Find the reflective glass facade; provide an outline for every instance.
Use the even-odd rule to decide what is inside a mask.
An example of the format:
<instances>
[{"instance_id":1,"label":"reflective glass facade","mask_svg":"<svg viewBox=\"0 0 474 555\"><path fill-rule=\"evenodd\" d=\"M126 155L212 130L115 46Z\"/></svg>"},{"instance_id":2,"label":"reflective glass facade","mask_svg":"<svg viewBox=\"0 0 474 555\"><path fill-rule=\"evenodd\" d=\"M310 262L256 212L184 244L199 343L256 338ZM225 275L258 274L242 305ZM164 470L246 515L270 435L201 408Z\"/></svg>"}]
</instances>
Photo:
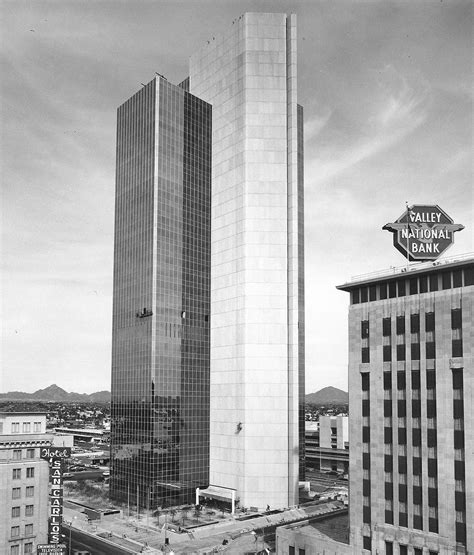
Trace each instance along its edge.
<instances>
[{"instance_id":1,"label":"reflective glass facade","mask_svg":"<svg viewBox=\"0 0 474 555\"><path fill-rule=\"evenodd\" d=\"M118 108L115 227L113 320L111 463L110 491L113 498L147 507L193 502L196 487L208 486L209 462L209 373L211 142L211 106L162 78L156 78Z\"/></svg>"}]
</instances>

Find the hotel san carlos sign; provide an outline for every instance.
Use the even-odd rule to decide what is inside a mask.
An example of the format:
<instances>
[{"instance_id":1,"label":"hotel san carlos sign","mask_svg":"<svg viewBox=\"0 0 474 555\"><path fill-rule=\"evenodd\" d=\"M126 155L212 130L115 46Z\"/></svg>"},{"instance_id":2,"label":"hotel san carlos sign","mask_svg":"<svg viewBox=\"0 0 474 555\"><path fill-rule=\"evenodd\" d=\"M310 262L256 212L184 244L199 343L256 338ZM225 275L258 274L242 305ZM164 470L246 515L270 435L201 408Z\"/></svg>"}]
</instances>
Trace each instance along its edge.
<instances>
[{"instance_id":1,"label":"hotel san carlos sign","mask_svg":"<svg viewBox=\"0 0 474 555\"><path fill-rule=\"evenodd\" d=\"M64 461L71 456L71 448L61 447L62 448L50 447L46 447L40 449L40 457L49 462L50 474L50 497L48 527L48 544L42 544L37 546L37 555L65 555L66 551L66 546L62 543L61 530L63 515L63 475Z\"/></svg>"},{"instance_id":2,"label":"hotel san carlos sign","mask_svg":"<svg viewBox=\"0 0 474 555\"><path fill-rule=\"evenodd\" d=\"M406 210L395 222L386 224L383 229L393 232L393 244L409 261L433 261L440 257L454 242L454 232L464 229L463 225L454 223L453 219L437 205L414 205Z\"/></svg>"}]
</instances>

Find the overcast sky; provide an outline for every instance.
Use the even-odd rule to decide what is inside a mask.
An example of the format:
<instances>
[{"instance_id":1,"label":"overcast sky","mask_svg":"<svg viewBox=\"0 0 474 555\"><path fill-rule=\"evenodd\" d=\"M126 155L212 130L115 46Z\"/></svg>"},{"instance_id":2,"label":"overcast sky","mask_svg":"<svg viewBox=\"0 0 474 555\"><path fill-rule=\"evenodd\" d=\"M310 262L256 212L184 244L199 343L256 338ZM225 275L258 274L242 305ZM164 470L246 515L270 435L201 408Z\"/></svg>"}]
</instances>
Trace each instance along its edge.
<instances>
[{"instance_id":1,"label":"overcast sky","mask_svg":"<svg viewBox=\"0 0 474 555\"><path fill-rule=\"evenodd\" d=\"M404 264L404 258L392 247L392 235L380 228L403 214L405 202L439 204L465 230L456 234L449 256L473 251L473 134L472 5L471 1L351 2L333 0L325 2L233 1L34 1L1 1L2 123L1 137L3 324L1 389L32 391L55 383L69 391L90 392L110 388L114 186L116 108L159 72L176 84L187 76L188 56L246 11L295 12L298 16L298 100L305 108L306 372L307 393L331 384L347 390L347 294L334 289L352 276Z\"/></svg>"}]
</instances>

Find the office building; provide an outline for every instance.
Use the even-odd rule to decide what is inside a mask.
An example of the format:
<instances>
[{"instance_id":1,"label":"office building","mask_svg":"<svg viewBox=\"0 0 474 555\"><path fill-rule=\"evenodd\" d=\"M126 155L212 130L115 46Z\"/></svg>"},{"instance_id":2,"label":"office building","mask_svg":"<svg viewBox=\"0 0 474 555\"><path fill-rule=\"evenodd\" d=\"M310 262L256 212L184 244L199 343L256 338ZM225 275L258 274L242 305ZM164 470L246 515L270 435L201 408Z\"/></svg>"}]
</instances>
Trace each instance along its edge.
<instances>
[{"instance_id":1,"label":"office building","mask_svg":"<svg viewBox=\"0 0 474 555\"><path fill-rule=\"evenodd\" d=\"M211 107L182 88L175 86L158 76L118 108L114 266L111 427L111 469L110 490L112 498L143 507L193 502L196 487L208 485L209 459L209 340L211 145Z\"/></svg>"},{"instance_id":2,"label":"office building","mask_svg":"<svg viewBox=\"0 0 474 555\"><path fill-rule=\"evenodd\" d=\"M351 545L355 553L404 554L421 555L471 553L474 549L474 475L471 471L474 467L474 384L473 361L474 339L474 258L469 255L447 260L420 264L356 278L338 288L350 293L349 326L350 510Z\"/></svg>"},{"instance_id":3,"label":"office building","mask_svg":"<svg viewBox=\"0 0 474 555\"><path fill-rule=\"evenodd\" d=\"M48 515L49 475L48 462L40 458L40 448L51 446L51 436L46 433L46 414L33 412L0 412L0 497L2 501L0 524L0 540L1 552L7 555L22 555L36 552L36 545L48 543Z\"/></svg>"},{"instance_id":4,"label":"office building","mask_svg":"<svg viewBox=\"0 0 474 555\"><path fill-rule=\"evenodd\" d=\"M225 33L210 38L201 50L192 55L190 62L189 91L213 106L212 137L211 357L210 434L210 483L222 497L234 497L245 507L286 507L298 503L298 479L304 476L304 292L303 251L303 157L302 108L297 105L296 16L277 13L247 13L234 20Z\"/></svg>"}]
</instances>

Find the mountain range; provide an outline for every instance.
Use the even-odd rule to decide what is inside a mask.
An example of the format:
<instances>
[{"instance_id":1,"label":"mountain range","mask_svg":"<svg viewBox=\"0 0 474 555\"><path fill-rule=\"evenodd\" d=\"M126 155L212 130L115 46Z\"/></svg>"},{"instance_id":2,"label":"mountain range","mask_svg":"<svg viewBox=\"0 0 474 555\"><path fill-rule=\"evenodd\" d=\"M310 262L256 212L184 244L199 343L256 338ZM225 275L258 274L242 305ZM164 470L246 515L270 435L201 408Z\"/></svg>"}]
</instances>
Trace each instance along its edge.
<instances>
[{"instance_id":1,"label":"mountain range","mask_svg":"<svg viewBox=\"0 0 474 555\"><path fill-rule=\"evenodd\" d=\"M55 384L53 384L46 388L37 390L33 393L28 393L16 391L0 394L0 400L46 401L67 402L110 402L111 396L110 391L101 391L89 394L72 392L68 392Z\"/></svg>"},{"instance_id":2,"label":"mountain range","mask_svg":"<svg viewBox=\"0 0 474 555\"><path fill-rule=\"evenodd\" d=\"M16 391L5 393L0 393L0 400L48 401L65 402L110 402L111 394L109 391L101 391L89 394L82 393L68 392L55 384L53 384L46 388L37 390L33 393L28 393ZM316 392L307 394L305 398L306 403L317 404L348 404L348 393L335 387L330 386L322 389Z\"/></svg>"},{"instance_id":3,"label":"mountain range","mask_svg":"<svg viewBox=\"0 0 474 555\"><path fill-rule=\"evenodd\" d=\"M334 387L329 386L322 389L314 393L307 394L305 397L305 401L306 403L322 405L335 404L348 404L348 393L344 391Z\"/></svg>"}]
</instances>

